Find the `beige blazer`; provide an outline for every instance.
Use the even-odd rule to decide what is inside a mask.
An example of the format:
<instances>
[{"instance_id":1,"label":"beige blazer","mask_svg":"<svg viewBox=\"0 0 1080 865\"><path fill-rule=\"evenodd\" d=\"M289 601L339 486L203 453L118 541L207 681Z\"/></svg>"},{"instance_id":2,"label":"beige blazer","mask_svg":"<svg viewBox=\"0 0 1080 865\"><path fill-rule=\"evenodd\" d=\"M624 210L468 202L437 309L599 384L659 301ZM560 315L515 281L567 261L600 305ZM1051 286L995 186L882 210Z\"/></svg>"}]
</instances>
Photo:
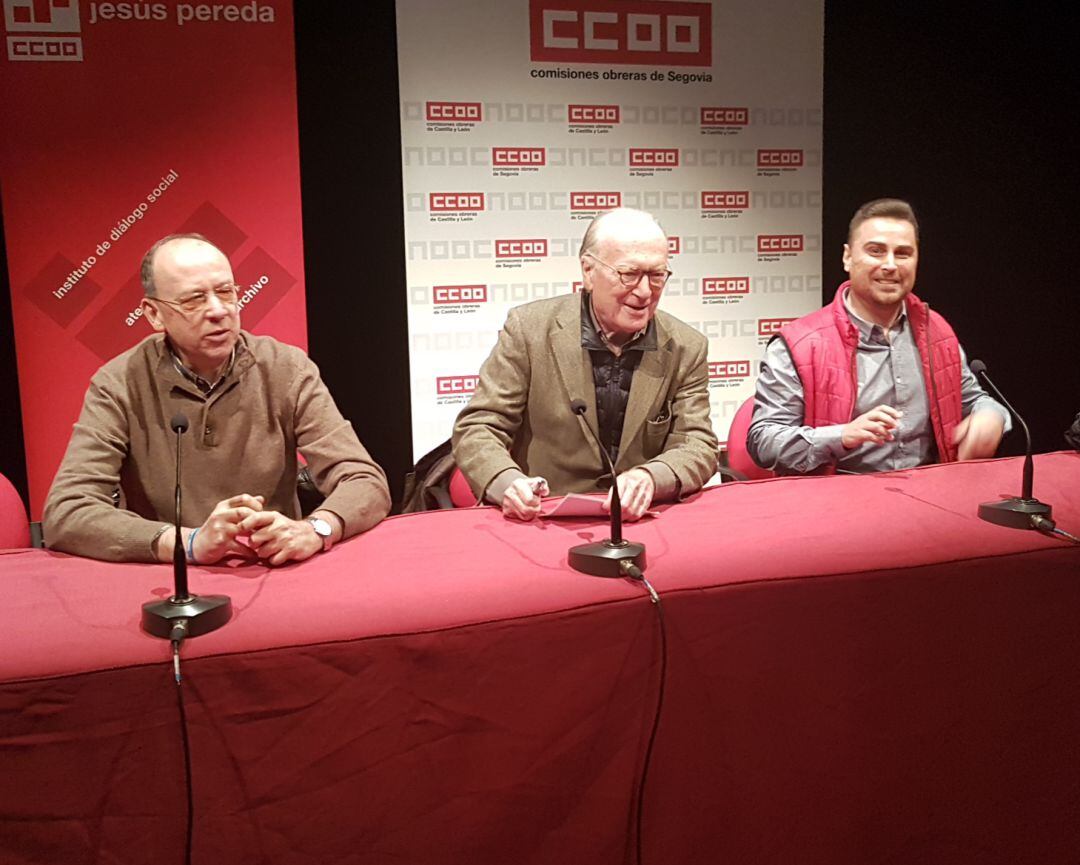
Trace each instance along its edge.
<instances>
[{"instance_id":1,"label":"beige blazer","mask_svg":"<svg viewBox=\"0 0 1080 865\"><path fill-rule=\"evenodd\" d=\"M581 344L580 296L573 294L526 304L511 310L494 349L482 366L474 396L458 416L453 433L453 456L478 497L497 475L511 468L548 479L552 495L596 491L603 470L597 445L584 428L587 423L597 433L597 410L590 357ZM616 467L617 473L648 464L663 463L674 475L674 483L657 483L658 498L684 496L697 490L716 471L718 443L711 426L707 368L707 341L701 334L667 313L656 312L657 350L645 352L633 376ZM579 398L589 407L584 417L575 416L569 405Z\"/></svg>"}]
</instances>

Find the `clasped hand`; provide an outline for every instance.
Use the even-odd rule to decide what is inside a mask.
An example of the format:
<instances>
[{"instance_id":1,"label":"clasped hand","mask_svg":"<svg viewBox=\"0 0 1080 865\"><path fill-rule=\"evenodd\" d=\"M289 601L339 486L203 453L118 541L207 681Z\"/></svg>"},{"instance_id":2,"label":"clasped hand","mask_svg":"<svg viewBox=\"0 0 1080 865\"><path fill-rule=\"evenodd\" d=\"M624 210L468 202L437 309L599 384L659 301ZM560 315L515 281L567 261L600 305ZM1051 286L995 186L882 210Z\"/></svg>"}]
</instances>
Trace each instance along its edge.
<instances>
[{"instance_id":1,"label":"clasped hand","mask_svg":"<svg viewBox=\"0 0 1080 865\"><path fill-rule=\"evenodd\" d=\"M323 543L311 524L304 520L293 520L276 511L264 510L265 497L246 494L236 495L218 503L202 526L197 529L192 548L195 561L201 564L215 563L230 554L265 559L271 566L306 559L322 549Z\"/></svg>"}]
</instances>

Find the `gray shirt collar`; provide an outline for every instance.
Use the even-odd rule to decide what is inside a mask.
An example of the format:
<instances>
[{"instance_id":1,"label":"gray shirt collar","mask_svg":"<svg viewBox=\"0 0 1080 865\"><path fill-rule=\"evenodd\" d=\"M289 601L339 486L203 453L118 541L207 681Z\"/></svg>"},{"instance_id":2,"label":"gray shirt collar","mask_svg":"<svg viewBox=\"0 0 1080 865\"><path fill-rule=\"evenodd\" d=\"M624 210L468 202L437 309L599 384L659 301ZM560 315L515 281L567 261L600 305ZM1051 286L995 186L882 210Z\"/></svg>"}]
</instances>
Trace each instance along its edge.
<instances>
[{"instance_id":1,"label":"gray shirt collar","mask_svg":"<svg viewBox=\"0 0 1080 865\"><path fill-rule=\"evenodd\" d=\"M869 322L860 317L854 310L850 301L850 288L848 288L843 295L844 306L850 320L859 332L861 342L868 344L876 342L891 342L892 335L901 331L906 324L907 318L906 298L902 303L900 312L886 333L884 328L878 324Z\"/></svg>"}]
</instances>

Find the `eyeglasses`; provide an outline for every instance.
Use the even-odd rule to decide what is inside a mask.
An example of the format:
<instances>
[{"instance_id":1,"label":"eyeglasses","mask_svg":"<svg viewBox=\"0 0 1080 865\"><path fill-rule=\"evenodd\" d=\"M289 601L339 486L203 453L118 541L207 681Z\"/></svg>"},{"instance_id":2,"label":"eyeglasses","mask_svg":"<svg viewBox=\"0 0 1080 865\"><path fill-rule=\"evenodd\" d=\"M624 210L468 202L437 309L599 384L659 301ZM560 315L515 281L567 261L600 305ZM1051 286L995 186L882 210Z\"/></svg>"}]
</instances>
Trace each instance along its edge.
<instances>
[{"instance_id":1,"label":"eyeglasses","mask_svg":"<svg viewBox=\"0 0 1080 865\"><path fill-rule=\"evenodd\" d=\"M613 271L618 277L623 286L630 288L636 287L643 277L647 277L650 288L654 290L660 290L664 287L672 274L671 270L647 271L629 268L620 268L609 264L591 253L584 253L599 263Z\"/></svg>"},{"instance_id":2,"label":"eyeglasses","mask_svg":"<svg viewBox=\"0 0 1080 865\"><path fill-rule=\"evenodd\" d=\"M159 302L175 308L180 312L189 314L201 312L209 307L211 295L217 298L220 303L227 307L236 305L238 298L239 286L233 283L224 283L209 291L198 291L185 296L176 301L172 301L157 297L150 297L149 300Z\"/></svg>"}]
</instances>

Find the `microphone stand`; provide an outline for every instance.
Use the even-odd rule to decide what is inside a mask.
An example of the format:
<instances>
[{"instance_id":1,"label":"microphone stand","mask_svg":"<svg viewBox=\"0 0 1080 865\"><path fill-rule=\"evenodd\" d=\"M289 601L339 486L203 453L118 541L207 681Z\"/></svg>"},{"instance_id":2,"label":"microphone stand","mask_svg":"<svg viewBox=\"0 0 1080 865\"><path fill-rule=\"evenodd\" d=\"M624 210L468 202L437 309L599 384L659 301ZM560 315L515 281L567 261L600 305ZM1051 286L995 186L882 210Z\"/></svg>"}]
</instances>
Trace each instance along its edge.
<instances>
[{"instance_id":1,"label":"microphone stand","mask_svg":"<svg viewBox=\"0 0 1080 865\"><path fill-rule=\"evenodd\" d=\"M610 473L612 480L611 492L610 537L602 541L574 546L568 551L568 560L571 567L580 572L601 577L630 577L642 580L642 572L646 564L645 548L643 544L627 541L622 536L622 524L621 503L614 466L608 453L583 417L587 409L585 402L577 398L571 404L572 411L581 418L586 429L598 446L604 465Z\"/></svg>"},{"instance_id":2,"label":"microphone stand","mask_svg":"<svg viewBox=\"0 0 1080 865\"><path fill-rule=\"evenodd\" d=\"M187 637L194 637L218 629L229 621L232 612L230 597L222 595L197 596L190 593L188 588L186 560L181 529L181 435L188 429L188 418L178 413L171 421L171 428L176 434L175 536L173 554L174 594L166 600L148 602L142 605L141 628L150 634L177 643Z\"/></svg>"},{"instance_id":3,"label":"microphone stand","mask_svg":"<svg viewBox=\"0 0 1080 865\"><path fill-rule=\"evenodd\" d=\"M1054 530L1055 525L1051 517L1052 507L1033 498L1033 463L1031 437L1026 423L988 377L985 364L979 360L973 360L970 365L972 372L981 378L993 393L1018 421L1025 435L1026 451L1023 469L1021 497L1012 497L997 501L981 503L977 514L985 521L1007 527L1022 529Z\"/></svg>"}]
</instances>

